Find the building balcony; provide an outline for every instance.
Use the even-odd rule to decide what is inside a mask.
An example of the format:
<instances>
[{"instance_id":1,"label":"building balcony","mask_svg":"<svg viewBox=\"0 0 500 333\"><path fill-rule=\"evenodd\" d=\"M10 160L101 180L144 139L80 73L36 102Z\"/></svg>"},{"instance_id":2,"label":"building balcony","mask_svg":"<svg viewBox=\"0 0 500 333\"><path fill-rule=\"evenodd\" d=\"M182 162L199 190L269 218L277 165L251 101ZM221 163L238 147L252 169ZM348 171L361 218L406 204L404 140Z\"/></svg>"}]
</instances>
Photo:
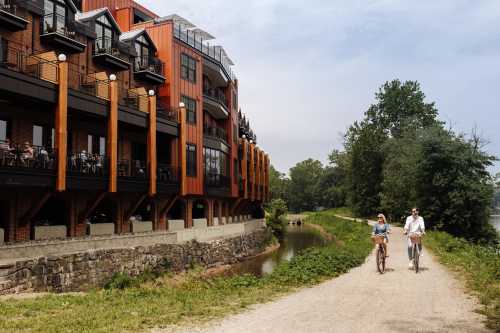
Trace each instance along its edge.
<instances>
[{"instance_id":1,"label":"building balcony","mask_svg":"<svg viewBox=\"0 0 500 333\"><path fill-rule=\"evenodd\" d=\"M219 119L227 119L229 116L229 112L227 106L227 101L224 94L220 90L216 89L204 89L203 94L204 101L203 106L204 110L210 113L214 118Z\"/></svg>"},{"instance_id":2,"label":"building balcony","mask_svg":"<svg viewBox=\"0 0 500 333\"><path fill-rule=\"evenodd\" d=\"M205 190L206 194L210 195L223 196L229 195L229 191L231 182L231 178L220 174L212 173L206 173L204 177Z\"/></svg>"},{"instance_id":3,"label":"building balcony","mask_svg":"<svg viewBox=\"0 0 500 333\"><path fill-rule=\"evenodd\" d=\"M117 43L110 38L97 38L94 44L93 54L93 58L95 62L110 69L115 70L122 71L129 70L131 65L129 56L125 54L119 47Z\"/></svg>"},{"instance_id":4,"label":"building balcony","mask_svg":"<svg viewBox=\"0 0 500 333\"><path fill-rule=\"evenodd\" d=\"M96 154L90 154L84 151L77 153L69 153L67 159L67 170L68 188L73 189L96 190L105 190L108 185L107 178L108 180L108 164L107 157Z\"/></svg>"},{"instance_id":5,"label":"building balcony","mask_svg":"<svg viewBox=\"0 0 500 333\"><path fill-rule=\"evenodd\" d=\"M168 164L158 163L157 170L157 188L158 192L162 194L166 194L177 193L179 188L180 180L180 169L176 167L172 166Z\"/></svg>"},{"instance_id":6,"label":"building balcony","mask_svg":"<svg viewBox=\"0 0 500 333\"><path fill-rule=\"evenodd\" d=\"M18 14L19 5L18 3L23 1L9 0L0 0L0 26L12 32L25 30L30 22Z\"/></svg>"},{"instance_id":7,"label":"building balcony","mask_svg":"<svg viewBox=\"0 0 500 333\"><path fill-rule=\"evenodd\" d=\"M148 171L146 167L146 162L141 160L119 160L117 166L118 186L118 190L122 191L141 192L146 192L148 188L149 180Z\"/></svg>"},{"instance_id":8,"label":"building balcony","mask_svg":"<svg viewBox=\"0 0 500 333\"><path fill-rule=\"evenodd\" d=\"M18 144L2 141L0 141L0 185L5 186L47 187L53 187L55 183L55 178L56 156L54 152L44 147L34 147L27 144Z\"/></svg>"},{"instance_id":9,"label":"building balcony","mask_svg":"<svg viewBox=\"0 0 500 333\"><path fill-rule=\"evenodd\" d=\"M44 16L42 26L42 33L40 36L41 41L50 45L57 49L63 50L68 53L82 53L87 45L77 40L76 35L77 35L75 27L73 25L66 22L66 17L56 14L49 14Z\"/></svg>"},{"instance_id":10,"label":"building balcony","mask_svg":"<svg viewBox=\"0 0 500 333\"><path fill-rule=\"evenodd\" d=\"M136 57L134 64L134 74L135 78L139 80L148 82L155 85L162 85L166 80L164 72L164 63L157 58L145 57Z\"/></svg>"},{"instance_id":11,"label":"building balcony","mask_svg":"<svg viewBox=\"0 0 500 333\"><path fill-rule=\"evenodd\" d=\"M157 101L157 118L169 121L178 123L179 121L178 116L179 118L179 114L177 111L173 110L167 105L159 101Z\"/></svg>"},{"instance_id":12,"label":"building balcony","mask_svg":"<svg viewBox=\"0 0 500 333\"><path fill-rule=\"evenodd\" d=\"M227 142L227 133L224 129L217 127L204 126L204 136L214 139L223 140L226 144Z\"/></svg>"}]
</instances>

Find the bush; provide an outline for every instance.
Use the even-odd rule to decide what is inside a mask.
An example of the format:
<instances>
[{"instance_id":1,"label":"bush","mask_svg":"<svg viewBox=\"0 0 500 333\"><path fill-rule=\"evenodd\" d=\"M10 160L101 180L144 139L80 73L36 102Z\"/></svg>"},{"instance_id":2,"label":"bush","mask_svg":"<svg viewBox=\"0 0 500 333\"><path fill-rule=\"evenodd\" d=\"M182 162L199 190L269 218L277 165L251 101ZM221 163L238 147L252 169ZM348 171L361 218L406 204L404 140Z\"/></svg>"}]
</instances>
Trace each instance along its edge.
<instances>
[{"instance_id":1,"label":"bush","mask_svg":"<svg viewBox=\"0 0 500 333\"><path fill-rule=\"evenodd\" d=\"M266 225L271 228L274 235L279 238L283 237L285 231L286 223L285 215L287 212L287 207L285 201L281 199L275 199L270 202L269 208L269 212L266 216Z\"/></svg>"},{"instance_id":2,"label":"bush","mask_svg":"<svg viewBox=\"0 0 500 333\"><path fill-rule=\"evenodd\" d=\"M122 272L116 272L118 273L114 273L110 280L105 284L104 288L107 290L118 289L122 290L133 286L135 283L134 279L128 275Z\"/></svg>"}]
</instances>

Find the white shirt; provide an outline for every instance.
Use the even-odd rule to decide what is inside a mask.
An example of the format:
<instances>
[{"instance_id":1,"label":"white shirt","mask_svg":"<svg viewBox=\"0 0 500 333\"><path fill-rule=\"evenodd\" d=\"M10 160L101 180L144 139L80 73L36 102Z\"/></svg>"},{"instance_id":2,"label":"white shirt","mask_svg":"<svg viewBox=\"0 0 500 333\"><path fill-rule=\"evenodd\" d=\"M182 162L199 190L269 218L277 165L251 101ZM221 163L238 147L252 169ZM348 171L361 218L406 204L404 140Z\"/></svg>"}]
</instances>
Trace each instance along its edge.
<instances>
[{"instance_id":1,"label":"white shirt","mask_svg":"<svg viewBox=\"0 0 500 333\"><path fill-rule=\"evenodd\" d=\"M405 231L409 233L420 232L425 232L425 227L424 220L421 216L413 217L413 215L411 215L407 217L406 222L404 228Z\"/></svg>"}]
</instances>

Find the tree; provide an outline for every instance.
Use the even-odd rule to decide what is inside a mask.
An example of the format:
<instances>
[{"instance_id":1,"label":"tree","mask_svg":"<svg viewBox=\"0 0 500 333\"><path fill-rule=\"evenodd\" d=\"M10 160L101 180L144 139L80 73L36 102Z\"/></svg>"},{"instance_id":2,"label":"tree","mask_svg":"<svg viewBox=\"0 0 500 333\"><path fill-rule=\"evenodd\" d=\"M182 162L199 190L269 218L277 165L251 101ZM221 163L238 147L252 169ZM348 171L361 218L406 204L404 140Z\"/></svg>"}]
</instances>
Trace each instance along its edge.
<instances>
[{"instance_id":1,"label":"tree","mask_svg":"<svg viewBox=\"0 0 500 333\"><path fill-rule=\"evenodd\" d=\"M289 208L296 212L310 210L314 210L319 205L320 201L319 182L323 173L323 167L321 162L313 159L309 159L298 163L290 169L289 200Z\"/></svg>"},{"instance_id":2,"label":"tree","mask_svg":"<svg viewBox=\"0 0 500 333\"><path fill-rule=\"evenodd\" d=\"M287 202L288 196L288 192L289 180L284 173L282 173L277 170L271 164L269 172L269 187L270 195L271 199L282 199Z\"/></svg>"}]
</instances>

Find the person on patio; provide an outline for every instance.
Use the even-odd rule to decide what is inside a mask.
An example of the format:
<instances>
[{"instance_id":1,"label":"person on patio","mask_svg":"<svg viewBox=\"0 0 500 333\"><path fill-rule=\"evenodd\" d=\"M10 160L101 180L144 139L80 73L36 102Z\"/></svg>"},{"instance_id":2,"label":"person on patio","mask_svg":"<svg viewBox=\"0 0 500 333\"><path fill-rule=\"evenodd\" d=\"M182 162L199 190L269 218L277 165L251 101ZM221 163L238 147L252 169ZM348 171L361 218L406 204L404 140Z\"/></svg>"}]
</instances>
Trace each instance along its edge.
<instances>
[{"instance_id":1,"label":"person on patio","mask_svg":"<svg viewBox=\"0 0 500 333\"><path fill-rule=\"evenodd\" d=\"M24 144L24 145L20 158L23 165L26 166L26 165L29 161L33 160L34 156L34 152L33 148L27 140Z\"/></svg>"}]
</instances>

